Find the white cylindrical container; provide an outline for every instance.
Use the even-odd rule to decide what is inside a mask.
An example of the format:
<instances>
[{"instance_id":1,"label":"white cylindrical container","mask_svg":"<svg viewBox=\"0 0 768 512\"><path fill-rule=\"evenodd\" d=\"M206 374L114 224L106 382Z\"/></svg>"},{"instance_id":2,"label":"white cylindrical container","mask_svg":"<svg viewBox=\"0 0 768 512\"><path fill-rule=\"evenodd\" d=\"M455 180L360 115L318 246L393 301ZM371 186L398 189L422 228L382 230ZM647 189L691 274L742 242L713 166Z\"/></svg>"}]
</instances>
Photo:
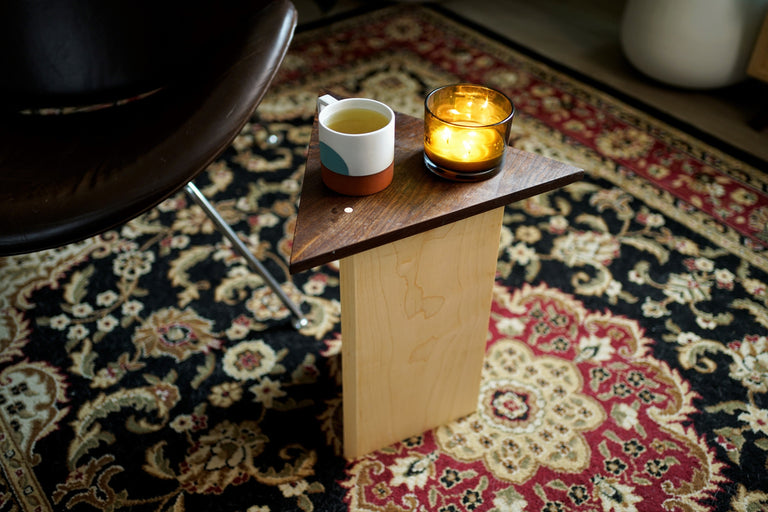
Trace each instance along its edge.
<instances>
[{"instance_id":1,"label":"white cylindrical container","mask_svg":"<svg viewBox=\"0 0 768 512\"><path fill-rule=\"evenodd\" d=\"M655 79L668 84L685 88L704 89L721 87L733 84L745 79L747 65L758 32L768 7L768 0L627 0L622 18L621 31L621 43L625 56L638 70Z\"/></svg>"}]
</instances>

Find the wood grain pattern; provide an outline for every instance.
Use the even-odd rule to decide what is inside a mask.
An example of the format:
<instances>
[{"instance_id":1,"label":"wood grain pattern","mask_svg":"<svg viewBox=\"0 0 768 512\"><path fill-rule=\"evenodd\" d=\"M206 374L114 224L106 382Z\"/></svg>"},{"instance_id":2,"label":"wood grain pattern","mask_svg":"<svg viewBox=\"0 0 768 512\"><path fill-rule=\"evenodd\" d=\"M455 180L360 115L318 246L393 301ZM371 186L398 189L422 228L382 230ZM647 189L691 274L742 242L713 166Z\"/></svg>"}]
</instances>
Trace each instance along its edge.
<instances>
[{"instance_id":1,"label":"wood grain pattern","mask_svg":"<svg viewBox=\"0 0 768 512\"><path fill-rule=\"evenodd\" d=\"M391 185L380 193L361 197L344 196L331 191L321 181L316 118L310 142L290 261L290 272L295 273L484 212L557 188L582 178L583 170L545 157L507 147L504 170L496 176L478 183L455 183L432 175L423 164L423 120L397 112L396 120L395 176Z\"/></svg>"},{"instance_id":2,"label":"wood grain pattern","mask_svg":"<svg viewBox=\"0 0 768 512\"><path fill-rule=\"evenodd\" d=\"M463 416L476 409L492 296L503 207L355 254L341 260L342 338L344 417L344 451L346 457L356 457Z\"/></svg>"}]
</instances>

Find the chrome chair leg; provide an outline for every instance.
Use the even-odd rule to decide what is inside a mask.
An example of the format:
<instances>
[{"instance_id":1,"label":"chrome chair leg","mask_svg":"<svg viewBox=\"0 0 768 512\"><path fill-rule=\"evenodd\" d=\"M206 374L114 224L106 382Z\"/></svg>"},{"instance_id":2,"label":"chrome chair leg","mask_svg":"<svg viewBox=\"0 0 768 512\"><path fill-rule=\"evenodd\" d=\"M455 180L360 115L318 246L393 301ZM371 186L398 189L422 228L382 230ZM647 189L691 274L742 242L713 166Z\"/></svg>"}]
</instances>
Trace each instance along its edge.
<instances>
[{"instance_id":1,"label":"chrome chair leg","mask_svg":"<svg viewBox=\"0 0 768 512\"><path fill-rule=\"evenodd\" d=\"M213 222L221 233L230 241L237 252L246 259L251 269L260 275L288 308L293 315L295 328L299 329L307 325L308 321L304 316L298 306L285 294L280 285L263 265L251 252L236 234L215 208L193 183L189 182L185 188L187 195L198 204Z\"/></svg>"}]
</instances>

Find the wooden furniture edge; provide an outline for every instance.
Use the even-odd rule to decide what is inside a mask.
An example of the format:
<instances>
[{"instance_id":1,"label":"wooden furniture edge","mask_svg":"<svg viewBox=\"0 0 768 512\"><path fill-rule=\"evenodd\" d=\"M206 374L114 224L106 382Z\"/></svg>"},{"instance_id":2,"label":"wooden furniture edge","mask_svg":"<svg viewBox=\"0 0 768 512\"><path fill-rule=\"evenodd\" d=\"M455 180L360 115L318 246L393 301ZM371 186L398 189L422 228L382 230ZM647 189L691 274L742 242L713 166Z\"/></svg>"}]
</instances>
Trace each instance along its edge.
<instances>
[{"instance_id":1,"label":"wooden furniture edge","mask_svg":"<svg viewBox=\"0 0 768 512\"><path fill-rule=\"evenodd\" d=\"M583 178L584 171L580 169L580 172L522 191L474 206L452 212L439 218L413 224L397 230L369 239L364 242L349 245L338 250L331 254L323 254L301 260L291 262L289 266L289 273L294 274L314 268L321 265L365 251L376 245L381 245L428 231L432 229L504 206L577 182Z\"/></svg>"}]
</instances>

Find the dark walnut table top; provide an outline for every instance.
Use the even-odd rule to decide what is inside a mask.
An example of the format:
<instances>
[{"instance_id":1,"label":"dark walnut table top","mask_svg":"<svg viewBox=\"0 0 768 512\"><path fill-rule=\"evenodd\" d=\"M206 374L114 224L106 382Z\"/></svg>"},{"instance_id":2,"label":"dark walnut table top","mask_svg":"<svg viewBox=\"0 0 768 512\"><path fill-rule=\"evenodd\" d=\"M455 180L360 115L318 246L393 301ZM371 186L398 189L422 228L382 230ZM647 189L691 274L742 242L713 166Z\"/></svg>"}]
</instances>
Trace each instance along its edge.
<instances>
[{"instance_id":1,"label":"dark walnut table top","mask_svg":"<svg viewBox=\"0 0 768 512\"><path fill-rule=\"evenodd\" d=\"M327 188L321 180L317 119L313 127L302 188L289 267L292 274L479 214L574 182L583 178L583 170L542 156L508 147L502 171L488 180L472 183L458 183L437 177L427 170L423 161L423 120L397 112L394 178L389 188L375 194L359 197L344 196Z\"/></svg>"}]
</instances>

